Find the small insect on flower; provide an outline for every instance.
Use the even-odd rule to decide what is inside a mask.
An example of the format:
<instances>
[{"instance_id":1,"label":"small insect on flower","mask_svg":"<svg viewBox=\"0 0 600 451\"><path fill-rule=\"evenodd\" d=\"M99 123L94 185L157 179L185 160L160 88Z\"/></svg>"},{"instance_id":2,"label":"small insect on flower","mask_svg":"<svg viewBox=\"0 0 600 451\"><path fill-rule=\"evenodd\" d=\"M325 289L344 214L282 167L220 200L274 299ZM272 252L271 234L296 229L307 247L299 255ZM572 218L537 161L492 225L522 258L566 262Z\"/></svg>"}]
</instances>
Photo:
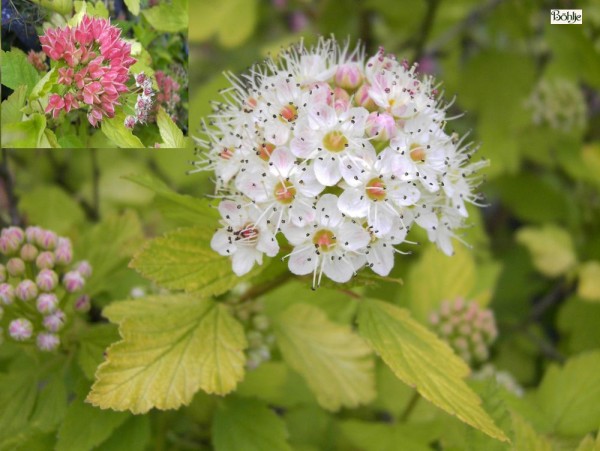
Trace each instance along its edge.
<instances>
[{"instance_id":1,"label":"small insect on flower","mask_svg":"<svg viewBox=\"0 0 600 451\"><path fill-rule=\"evenodd\" d=\"M214 236L212 246L219 254L231 256L235 274L243 274L262 261L262 254L273 257L278 251L276 237L281 232L293 249L287 256L289 270L296 275L312 274L313 286L318 286L324 274L335 282L346 282L364 265L383 277L393 270L395 257L412 227L424 228L429 239L448 255L453 254L453 241L468 216L465 203L478 204L479 196L474 192L480 179L475 175L487 162L472 162L473 147L445 131L447 104L439 97L434 80L430 76L419 74L418 66L398 61L382 49L368 59L361 47L340 46L332 39L320 39L315 47L307 48L301 43L239 77L228 74L232 87L223 92L224 101L215 105L215 112L204 127L204 137L196 139L199 146L195 171L215 171L217 195L223 198L220 208L223 226Z\"/></svg>"}]
</instances>

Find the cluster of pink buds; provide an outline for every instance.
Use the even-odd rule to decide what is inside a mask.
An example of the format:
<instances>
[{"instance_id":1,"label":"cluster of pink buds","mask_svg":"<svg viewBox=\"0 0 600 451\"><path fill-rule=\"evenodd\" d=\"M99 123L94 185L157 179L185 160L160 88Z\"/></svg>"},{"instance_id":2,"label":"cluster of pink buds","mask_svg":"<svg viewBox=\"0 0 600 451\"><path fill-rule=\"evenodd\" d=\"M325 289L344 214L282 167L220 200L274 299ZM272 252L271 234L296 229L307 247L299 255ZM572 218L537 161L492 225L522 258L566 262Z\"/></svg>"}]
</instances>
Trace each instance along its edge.
<instances>
[{"instance_id":1,"label":"cluster of pink buds","mask_svg":"<svg viewBox=\"0 0 600 451\"><path fill-rule=\"evenodd\" d=\"M177 120L176 111L181 98L178 93L181 87L177 81L169 75L162 71L157 71L155 74L158 87L156 110L158 110L158 106L161 105L165 108L165 110L175 122Z\"/></svg>"},{"instance_id":2,"label":"cluster of pink buds","mask_svg":"<svg viewBox=\"0 0 600 451\"><path fill-rule=\"evenodd\" d=\"M45 61L46 59L46 54L43 52L35 52L34 50L30 50L27 56L28 62L33 65L38 72L44 72L48 70L48 66Z\"/></svg>"},{"instance_id":3,"label":"cluster of pink buds","mask_svg":"<svg viewBox=\"0 0 600 451\"><path fill-rule=\"evenodd\" d=\"M144 124L147 122L152 111L153 105L154 90L153 90L151 78L147 76L143 71L134 76L136 85L139 91L135 105L135 116L130 115L126 117L124 124L128 128L132 130L137 123Z\"/></svg>"},{"instance_id":4,"label":"cluster of pink buds","mask_svg":"<svg viewBox=\"0 0 600 451\"><path fill-rule=\"evenodd\" d=\"M55 119L63 109L66 112L83 107L88 107L88 120L94 127L105 117L115 117L115 107L120 104L119 100L121 95L128 91L126 84L129 79L129 69L136 61L131 55L131 46L120 38L121 30L111 25L109 20L84 16L81 22L75 27L48 29L40 39L43 51L53 60L58 62L58 83L67 87L67 92L51 94L45 113L51 113Z\"/></svg>"},{"instance_id":5,"label":"cluster of pink buds","mask_svg":"<svg viewBox=\"0 0 600 451\"><path fill-rule=\"evenodd\" d=\"M85 312L90 309L90 297L82 293L87 278L91 277L92 269L87 260L72 264L73 256L72 245L68 238L60 237L54 232L37 227L29 227L24 230L17 227L10 227L0 231L0 342L3 341L5 329L11 339L18 342L35 343L41 351L54 351L60 344L60 333L68 319L67 311Z\"/></svg>"},{"instance_id":6,"label":"cluster of pink buds","mask_svg":"<svg viewBox=\"0 0 600 451\"><path fill-rule=\"evenodd\" d=\"M246 332L248 343L248 347L246 350L247 359L246 364L247 368L251 370L255 369L264 362L271 359L271 351L275 341L270 322L268 318L263 312L264 307L261 301L257 300L239 303L237 296L231 305L234 315L243 325Z\"/></svg>"},{"instance_id":7,"label":"cluster of pink buds","mask_svg":"<svg viewBox=\"0 0 600 451\"><path fill-rule=\"evenodd\" d=\"M490 309L483 309L474 301L466 302L461 297L452 302L447 301L442 302L439 310L431 314L430 323L438 334L469 364L481 364L489 358L489 348L496 338L498 333L493 313Z\"/></svg>"}]
</instances>

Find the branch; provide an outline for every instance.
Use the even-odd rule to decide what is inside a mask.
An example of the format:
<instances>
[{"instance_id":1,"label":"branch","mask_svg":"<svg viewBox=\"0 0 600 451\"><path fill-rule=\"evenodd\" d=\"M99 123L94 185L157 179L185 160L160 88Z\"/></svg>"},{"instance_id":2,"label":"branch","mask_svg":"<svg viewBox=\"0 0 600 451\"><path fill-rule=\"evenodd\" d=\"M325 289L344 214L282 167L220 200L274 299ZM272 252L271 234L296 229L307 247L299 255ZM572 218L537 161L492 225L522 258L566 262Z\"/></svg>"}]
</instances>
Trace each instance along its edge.
<instances>
[{"instance_id":1,"label":"branch","mask_svg":"<svg viewBox=\"0 0 600 451\"><path fill-rule=\"evenodd\" d=\"M428 0L427 3L428 7L423 20L420 31L415 44L415 48L414 61L418 61L424 54L425 44L430 34L435 18L436 13L440 2L440 0Z\"/></svg>"}]
</instances>

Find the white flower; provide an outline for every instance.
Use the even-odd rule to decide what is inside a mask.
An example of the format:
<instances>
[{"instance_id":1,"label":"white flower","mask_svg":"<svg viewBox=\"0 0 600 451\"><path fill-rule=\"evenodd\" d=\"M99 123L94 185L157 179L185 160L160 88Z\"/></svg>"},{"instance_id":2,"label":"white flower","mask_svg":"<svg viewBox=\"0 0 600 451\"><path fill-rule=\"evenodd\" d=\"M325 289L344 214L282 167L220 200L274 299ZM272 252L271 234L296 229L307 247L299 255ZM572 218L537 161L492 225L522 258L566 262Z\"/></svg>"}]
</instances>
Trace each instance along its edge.
<instances>
[{"instance_id":1,"label":"white flower","mask_svg":"<svg viewBox=\"0 0 600 451\"><path fill-rule=\"evenodd\" d=\"M323 273L332 280L339 283L347 282L365 262L365 257L359 251L367 246L370 240L368 232L360 225L343 216L337 206L338 198L331 194L324 194L316 204L316 216L313 222L304 227L289 225L283 229L284 234L294 248L289 257L288 267L292 273L299 275L305 275L313 273L313 288L319 285Z\"/></svg>"},{"instance_id":2,"label":"white flower","mask_svg":"<svg viewBox=\"0 0 600 451\"><path fill-rule=\"evenodd\" d=\"M393 267L396 253L402 253L393 247L404 242L408 232L408 228L401 219L396 218L389 232L383 237L379 237L373 235L365 253L368 266L377 274L384 277L390 274Z\"/></svg>"},{"instance_id":3,"label":"white flower","mask_svg":"<svg viewBox=\"0 0 600 451\"><path fill-rule=\"evenodd\" d=\"M231 256L232 260L233 270L238 276L244 275L251 270L255 263L262 264L263 253L272 258L279 252L279 246L273 234L264 221L259 220L261 211L251 204L246 207L240 203L229 200L224 200L219 205L219 210L223 218L222 222L224 227L218 230L213 237L211 243L212 249L224 256Z\"/></svg>"}]
</instances>

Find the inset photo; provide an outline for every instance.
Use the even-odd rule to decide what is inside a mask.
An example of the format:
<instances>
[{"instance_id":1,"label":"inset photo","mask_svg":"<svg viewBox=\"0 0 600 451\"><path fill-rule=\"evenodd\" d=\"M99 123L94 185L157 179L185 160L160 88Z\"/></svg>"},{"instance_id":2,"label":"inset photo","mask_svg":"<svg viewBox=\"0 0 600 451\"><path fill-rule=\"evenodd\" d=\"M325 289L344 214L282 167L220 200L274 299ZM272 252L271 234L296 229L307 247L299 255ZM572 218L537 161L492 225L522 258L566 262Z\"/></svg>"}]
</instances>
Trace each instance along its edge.
<instances>
[{"instance_id":1,"label":"inset photo","mask_svg":"<svg viewBox=\"0 0 600 451\"><path fill-rule=\"evenodd\" d=\"M2 50L1 67L2 99L2 148L183 148L188 146L188 0L114 0L109 1L35 0L2 0Z\"/></svg>"}]
</instances>

